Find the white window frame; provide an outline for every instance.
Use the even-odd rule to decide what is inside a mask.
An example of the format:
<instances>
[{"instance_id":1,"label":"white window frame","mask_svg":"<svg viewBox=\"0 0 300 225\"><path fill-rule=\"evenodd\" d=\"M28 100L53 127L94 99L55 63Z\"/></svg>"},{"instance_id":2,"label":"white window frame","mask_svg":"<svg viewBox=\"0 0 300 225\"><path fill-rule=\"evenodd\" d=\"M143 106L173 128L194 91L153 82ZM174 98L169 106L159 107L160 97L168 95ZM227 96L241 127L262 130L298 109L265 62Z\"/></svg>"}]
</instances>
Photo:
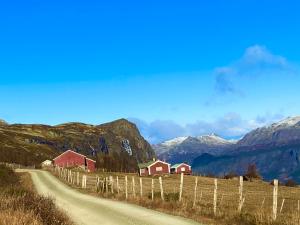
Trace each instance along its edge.
<instances>
[{"instance_id":1,"label":"white window frame","mask_svg":"<svg viewBox=\"0 0 300 225\"><path fill-rule=\"evenodd\" d=\"M154 167L156 168L155 171L158 172L162 172L163 171L163 167L161 166L159 167Z\"/></svg>"}]
</instances>

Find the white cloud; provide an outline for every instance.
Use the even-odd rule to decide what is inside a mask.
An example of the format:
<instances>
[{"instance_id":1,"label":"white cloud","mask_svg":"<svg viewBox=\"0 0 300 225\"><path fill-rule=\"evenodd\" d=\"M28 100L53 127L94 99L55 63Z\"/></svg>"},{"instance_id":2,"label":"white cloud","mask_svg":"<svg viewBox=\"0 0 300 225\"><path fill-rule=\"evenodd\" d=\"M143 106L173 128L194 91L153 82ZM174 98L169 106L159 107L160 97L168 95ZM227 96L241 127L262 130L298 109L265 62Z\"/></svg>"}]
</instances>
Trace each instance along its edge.
<instances>
[{"instance_id":1,"label":"white cloud","mask_svg":"<svg viewBox=\"0 0 300 225\"><path fill-rule=\"evenodd\" d=\"M238 81L244 77L250 76L252 77L259 76L267 74L282 74L282 72L286 72L290 73L292 69L291 64L282 56L273 54L264 46L259 45L255 45L246 49L242 57L231 64L226 66L216 68L214 71L215 79L215 89L216 95L223 96L227 94L243 96L245 91L238 88Z\"/></svg>"},{"instance_id":2,"label":"white cloud","mask_svg":"<svg viewBox=\"0 0 300 225\"><path fill-rule=\"evenodd\" d=\"M288 64L287 60L283 57L279 55L275 55L270 52L265 46L255 45L246 49L246 50L243 57L242 58L240 63L248 65L252 65L257 66L255 65L260 64L273 65L283 67L287 66Z\"/></svg>"}]
</instances>

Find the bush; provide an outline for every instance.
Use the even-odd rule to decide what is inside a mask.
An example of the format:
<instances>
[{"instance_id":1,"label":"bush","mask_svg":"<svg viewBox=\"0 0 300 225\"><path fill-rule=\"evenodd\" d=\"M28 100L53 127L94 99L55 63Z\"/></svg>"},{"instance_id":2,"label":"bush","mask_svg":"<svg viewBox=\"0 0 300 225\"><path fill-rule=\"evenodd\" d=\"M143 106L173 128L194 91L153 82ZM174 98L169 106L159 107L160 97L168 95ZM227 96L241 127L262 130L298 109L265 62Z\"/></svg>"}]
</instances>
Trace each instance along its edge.
<instances>
[{"instance_id":1,"label":"bush","mask_svg":"<svg viewBox=\"0 0 300 225\"><path fill-rule=\"evenodd\" d=\"M251 180L249 181L252 181L252 179L260 179L262 178L258 171L257 170L257 169L255 164L249 164L247 171L245 175L247 177Z\"/></svg>"},{"instance_id":2,"label":"bush","mask_svg":"<svg viewBox=\"0 0 300 225\"><path fill-rule=\"evenodd\" d=\"M3 165L0 165L0 187L4 187L8 185L12 185L17 184L19 180L18 177L11 168L9 168Z\"/></svg>"},{"instance_id":3,"label":"bush","mask_svg":"<svg viewBox=\"0 0 300 225\"><path fill-rule=\"evenodd\" d=\"M285 186L292 187L296 187L297 185L296 181L292 180L294 179L290 179L286 181Z\"/></svg>"},{"instance_id":4,"label":"bush","mask_svg":"<svg viewBox=\"0 0 300 225\"><path fill-rule=\"evenodd\" d=\"M224 176L224 179L231 179L235 177L239 177L238 176L235 172L230 172Z\"/></svg>"}]
</instances>

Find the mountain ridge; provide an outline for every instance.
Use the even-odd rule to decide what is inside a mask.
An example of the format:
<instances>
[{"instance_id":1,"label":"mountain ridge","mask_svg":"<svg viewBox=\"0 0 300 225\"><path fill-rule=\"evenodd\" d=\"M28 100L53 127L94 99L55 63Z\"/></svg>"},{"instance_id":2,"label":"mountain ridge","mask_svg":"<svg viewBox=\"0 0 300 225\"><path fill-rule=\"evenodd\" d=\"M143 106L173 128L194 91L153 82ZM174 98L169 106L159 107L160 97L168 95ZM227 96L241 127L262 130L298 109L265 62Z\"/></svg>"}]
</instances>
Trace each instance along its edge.
<instances>
[{"instance_id":1,"label":"mountain ridge","mask_svg":"<svg viewBox=\"0 0 300 225\"><path fill-rule=\"evenodd\" d=\"M122 170L133 171L136 167L138 162L142 162L147 161L156 156L149 143L142 137L136 125L124 119L118 120L98 125L94 125L76 122L71 122L52 126L40 124L6 124L0 123L0 161L8 162L12 162L29 165L30 164L38 164L44 160L53 158L65 150L71 149L97 159L97 163L99 167L114 170ZM113 164L116 164L116 168L113 168Z\"/></svg>"},{"instance_id":2,"label":"mountain ridge","mask_svg":"<svg viewBox=\"0 0 300 225\"><path fill-rule=\"evenodd\" d=\"M300 182L300 116L295 117L289 117L273 124L256 129L248 133L234 145L232 149L216 156L211 154L201 155L195 158L192 163L194 171L205 174L212 174L220 176L230 172L234 172L238 174L244 174L249 164L255 164L262 175L265 179L270 180L278 177L281 180L293 179Z\"/></svg>"},{"instance_id":3,"label":"mountain ridge","mask_svg":"<svg viewBox=\"0 0 300 225\"><path fill-rule=\"evenodd\" d=\"M174 139L168 140L160 144L152 146L159 158L169 161L171 163L177 163L185 161L185 162L192 163L193 159L194 158L204 153L210 153L214 155L217 155L224 151L226 151L229 147L233 145L232 141L226 140L220 137L215 134L211 134L209 135L205 135L193 137L191 136L183 137L179 137Z\"/></svg>"}]
</instances>

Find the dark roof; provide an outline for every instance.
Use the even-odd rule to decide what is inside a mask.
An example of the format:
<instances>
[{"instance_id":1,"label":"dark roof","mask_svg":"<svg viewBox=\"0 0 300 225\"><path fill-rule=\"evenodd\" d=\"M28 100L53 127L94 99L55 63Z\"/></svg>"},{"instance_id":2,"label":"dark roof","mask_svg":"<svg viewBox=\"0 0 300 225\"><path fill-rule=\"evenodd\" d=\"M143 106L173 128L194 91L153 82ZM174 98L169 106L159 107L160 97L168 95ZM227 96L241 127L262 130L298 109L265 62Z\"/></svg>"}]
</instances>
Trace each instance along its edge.
<instances>
[{"instance_id":1,"label":"dark roof","mask_svg":"<svg viewBox=\"0 0 300 225\"><path fill-rule=\"evenodd\" d=\"M183 164L189 166L191 166L186 163L178 163L173 165L172 164L171 168L176 168L181 165Z\"/></svg>"},{"instance_id":2,"label":"dark roof","mask_svg":"<svg viewBox=\"0 0 300 225\"><path fill-rule=\"evenodd\" d=\"M161 161L162 160L157 160L155 161L150 161L146 163L142 163L138 164L139 169L146 168L153 164L158 163L156 162L161 162L165 164L169 164L170 165L169 163Z\"/></svg>"},{"instance_id":3,"label":"dark roof","mask_svg":"<svg viewBox=\"0 0 300 225\"><path fill-rule=\"evenodd\" d=\"M154 163L154 161L150 161L146 163L142 163L138 164L139 169L147 168L149 166Z\"/></svg>"}]
</instances>

